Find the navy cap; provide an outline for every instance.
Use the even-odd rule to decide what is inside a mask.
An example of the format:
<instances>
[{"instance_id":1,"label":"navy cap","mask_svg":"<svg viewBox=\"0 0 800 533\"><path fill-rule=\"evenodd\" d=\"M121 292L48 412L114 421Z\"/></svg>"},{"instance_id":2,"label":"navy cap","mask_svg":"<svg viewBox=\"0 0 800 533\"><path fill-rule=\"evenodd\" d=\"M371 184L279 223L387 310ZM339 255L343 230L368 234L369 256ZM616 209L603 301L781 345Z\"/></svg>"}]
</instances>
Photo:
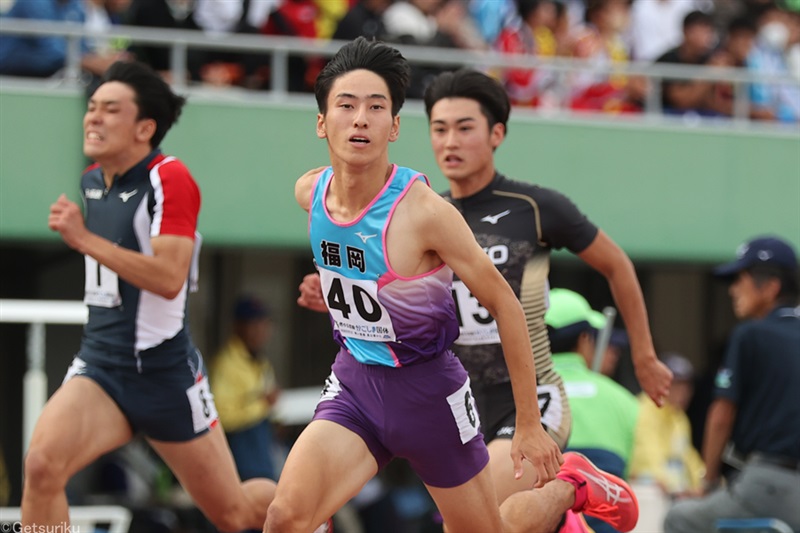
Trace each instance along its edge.
<instances>
[{"instance_id":1,"label":"navy cap","mask_svg":"<svg viewBox=\"0 0 800 533\"><path fill-rule=\"evenodd\" d=\"M243 295L238 298L234 306L234 319L242 321L253 320L267 318L271 317L271 311L267 305L255 296L249 295Z\"/></svg>"},{"instance_id":2,"label":"navy cap","mask_svg":"<svg viewBox=\"0 0 800 533\"><path fill-rule=\"evenodd\" d=\"M744 270L759 265L770 265L793 271L797 271L798 265L797 257L793 248L785 241L779 238L766 236L752 239L738 247L736 260L719 266L714 269L714 275L723 278L730 278Z\"/></svg>"}]
</instances>

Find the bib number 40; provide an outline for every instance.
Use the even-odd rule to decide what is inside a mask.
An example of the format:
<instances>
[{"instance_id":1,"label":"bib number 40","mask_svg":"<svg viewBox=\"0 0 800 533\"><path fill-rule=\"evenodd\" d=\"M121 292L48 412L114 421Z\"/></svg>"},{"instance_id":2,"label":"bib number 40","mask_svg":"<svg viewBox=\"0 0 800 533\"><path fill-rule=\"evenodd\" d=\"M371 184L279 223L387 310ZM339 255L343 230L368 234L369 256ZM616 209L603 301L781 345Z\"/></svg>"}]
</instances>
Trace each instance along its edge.
<instances>
[{"instance_id":1,"label":"bib number 40","mask_svg":"<svg viewBox=\"0 0 800 533\"><path fill-rule=\"evenodd\" d=\"M359 316L367 322L379 322L382 316L382 312L380 304L364 289L357 285L351 285L352 295L350 299L353 303ZM344 319L349 319L352 311L352 306L348 302L342 282L338 277L331 280L331 285L326 297L328 307L332 310L338 310Z\"/></svg>"},{"instance_id":2,"label":"bib number 40","mask_svg":"<svg viewBox=\"0 0 800 533\"><path fill-rule=\"evenodd\" d=\"M378 283L373 280L354 279L341 276L324 269L320 269L320 279L325 300L336 328L343 336L372 341L389 342L397 340L388 309L378 300Z\"/></svg>"}]
</instances>

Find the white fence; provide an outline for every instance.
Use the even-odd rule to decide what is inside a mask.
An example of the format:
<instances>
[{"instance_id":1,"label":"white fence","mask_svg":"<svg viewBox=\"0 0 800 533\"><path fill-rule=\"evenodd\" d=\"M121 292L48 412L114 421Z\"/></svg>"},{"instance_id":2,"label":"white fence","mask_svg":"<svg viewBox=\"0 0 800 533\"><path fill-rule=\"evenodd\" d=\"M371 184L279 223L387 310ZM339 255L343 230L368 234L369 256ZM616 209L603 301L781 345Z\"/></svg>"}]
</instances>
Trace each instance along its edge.
<instances>
[{"instance_id":1,"label":"white fence","mask_svg":"<svg viewBox=\"0 0 800 533\"><path fill-rule=\"evenodd\" d=\"M27 449L35 424L47 399L48 383L45 368L46 348L45 344L47 324L84 325L89 317L86 305L80 301L20 300L9 299L0 299L0 323L20 323L29 324L27 348L27 368L23 380L23 455ZM304 425L310 421L322 387L309 387L284 390L275 406L274 417L284 425Z\"/></svg>"},{"instance_id":2,"label":"white fence","mask_svg":"<svg viewBox=\"0 0 800 533\"><path fill-rule=\"evenodd\" d=\"M47 399L47 376L45 370L46 349L45 344L46 335L45 324L69 324L80 325L85 324L88 318L88 309L82 302L69 301L25 300L1 299L0 304L0 323L24 323L29 324L27 344L27 368L23 380L23 429L22 433L23 453L27 450L35 424Z\"/></svg>"},{"instance_id":3,"label":"white fence","mask_svg":"<svg viewBox=\"0 0 800 533\"><path fill-rule=\"evenodd\" d=\"M271 97L284 100L288 94L288 60L290 56L311 57L332 57L345 42L280 36L233 34L211 34L197 30L153 28L126 26L113 26L100 33L77 23L0 18L0 34L36 36L63 36L69 41L64 83L76 85L80 77L81 39L89 38L119 39L138 44L159 45L170 48L171 78L178 89L185 88L188 49L220 50L263 53L271 55ZM531 68L552 72L557 78L563 113L571 75L583 73L643 76L649 80L645 109L645 119L651 122L661 116L661 79L688 80L708 80L732 83L734 90L734 121L738 127L749 127L749 107L748 86L755 83L764 84L796 85L799 80L787 75L764 75L737 68L638 62L634 61L620 64L600 64L589 60L570 58L544 58L526 54L505 54L495 51L481 51L402 45L396 45L412 65L430 65L446 68L462 66L484 69Z\"/></svg>"}]
</instances>

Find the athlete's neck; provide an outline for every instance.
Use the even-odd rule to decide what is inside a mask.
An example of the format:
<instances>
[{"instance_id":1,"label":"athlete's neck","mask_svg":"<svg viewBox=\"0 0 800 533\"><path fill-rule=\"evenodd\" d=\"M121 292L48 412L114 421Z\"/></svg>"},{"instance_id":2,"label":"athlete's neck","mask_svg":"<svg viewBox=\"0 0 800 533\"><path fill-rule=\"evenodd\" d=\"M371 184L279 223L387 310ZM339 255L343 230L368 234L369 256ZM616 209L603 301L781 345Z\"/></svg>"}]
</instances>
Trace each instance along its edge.
<instances>
[{"instance_id":1,"label":"athlete's neck","mask_svg":"<svg viewBox=\"0 0 800 533\"><path fill-rule=\"evenodd\" d=\"M381 191L391 175L393 167L388 161L366 167L356 167L341 164L333 166L333 176L328 192L326 206L330 214L339 222L344 222L356 219Z\"/></svg>"},{"instance_id":2,"label":"athlete's neck","mask_svg":"<svg viewBox=\"0 0 800 533\"><path fill-rule=\"evenodd\" d=\"M113 157L101 158L97 158L96 161L101 167L106 188L111 187L116 176L122 176L139 163L153 151L149 145L137 147L129 150L124 153L118 154Z\"/></svg>"},{"instance_id":3,"label":"athlete's neck","mask_svg":"<svg viewBox=\"0 0 800 533\"><path fill-rule=\"evenodd\" d=\"M496 174L496 170L491 166L476 173L464 177L448 178L449 185L452 198L457 199L469 197L479 192L491 184Z\"/></svg>"}]
</instances>

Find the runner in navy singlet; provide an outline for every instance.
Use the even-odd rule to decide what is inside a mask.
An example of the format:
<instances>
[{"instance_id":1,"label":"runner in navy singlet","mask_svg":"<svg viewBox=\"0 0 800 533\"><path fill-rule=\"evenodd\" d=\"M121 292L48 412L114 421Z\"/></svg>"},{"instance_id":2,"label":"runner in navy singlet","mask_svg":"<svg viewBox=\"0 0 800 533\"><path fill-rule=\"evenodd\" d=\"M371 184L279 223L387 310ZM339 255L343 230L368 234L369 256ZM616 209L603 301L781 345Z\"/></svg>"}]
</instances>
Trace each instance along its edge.
<instances>
[{"instance_id":1,"label":"runner in navy singlet","mask_svg":"<svg viewBox=\"0 0 800 533\"><path fill-rule=\"evenodd\" d=\"M196 279L196 264L200 241L196 231L201 192L186 167L177 159L160 153L159 144L178 117L184 103L154 71L142 63L117 63L110 67L90 99L84 119L83 153L97 162L82 175L81 188L84 210L63 195L50 207L49 228L60 233L65 243L86 257L85 301L90 311L80 348L61 386L48 401L37 423L25 461L25 483L22 501L23 527L60 527L70 522L65 487L71 477L95 459L129 442L137 434L142 434L168 465L201 510L224 532L262 527L275 484L265 478L241 483L217 417L202 357L190 338L186 318L187 293Z\"/></svg>"}]
</instances>

